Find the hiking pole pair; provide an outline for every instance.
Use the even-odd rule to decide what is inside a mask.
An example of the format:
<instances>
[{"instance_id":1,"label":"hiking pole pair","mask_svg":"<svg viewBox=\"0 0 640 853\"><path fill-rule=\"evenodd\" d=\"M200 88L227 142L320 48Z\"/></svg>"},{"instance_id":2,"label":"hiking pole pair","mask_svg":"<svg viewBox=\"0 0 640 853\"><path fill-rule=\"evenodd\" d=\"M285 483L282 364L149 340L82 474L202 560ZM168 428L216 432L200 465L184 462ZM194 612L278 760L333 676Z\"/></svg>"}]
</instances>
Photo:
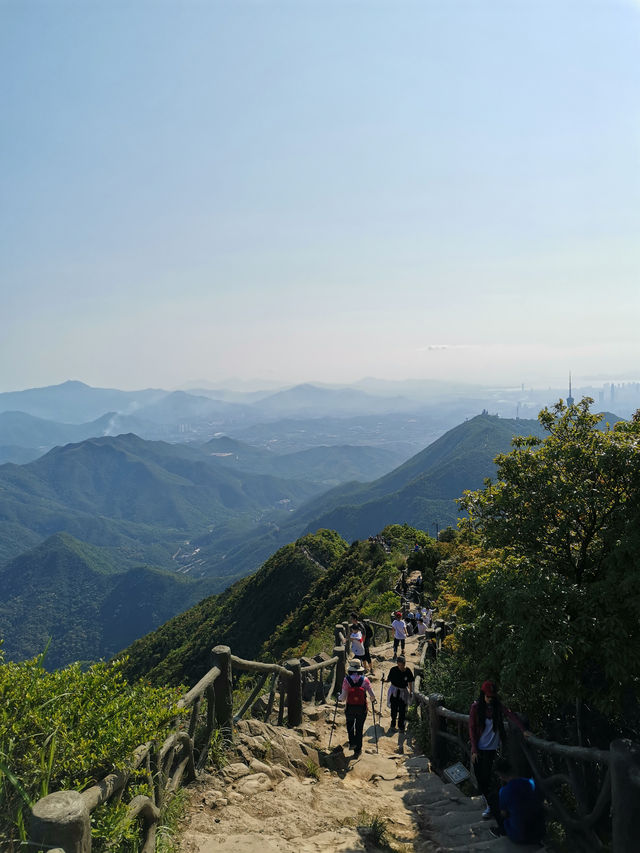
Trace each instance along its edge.
<instances>
[{"instance_id":1,"label":"hiking pole pair","mask_svg":"<svg viewBox=\"0 0 640 853\"><path fill-rule=\"evenodd\" d=\"M337 713L339 697L339 693L336 697L334 712L329 741L328 747L330 750L333 733L335 729L335 722Z\"/></svg>"}]
</instances>

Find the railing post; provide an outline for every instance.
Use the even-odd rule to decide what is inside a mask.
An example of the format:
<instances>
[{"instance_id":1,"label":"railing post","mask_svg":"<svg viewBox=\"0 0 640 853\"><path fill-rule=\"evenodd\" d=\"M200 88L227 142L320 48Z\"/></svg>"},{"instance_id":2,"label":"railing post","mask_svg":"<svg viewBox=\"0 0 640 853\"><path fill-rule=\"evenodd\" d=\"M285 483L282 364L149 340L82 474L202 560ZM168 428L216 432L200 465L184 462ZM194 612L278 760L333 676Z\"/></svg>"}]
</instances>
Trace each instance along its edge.
<instances>
[{"instance_id":1,"label":"railing post","mask_svg":"<svg viewBox=\"0 0 640 853\"><path fill-rule=\"evenodd\" d=\"M349 622L343 622L342 625L343 628L344 644L345 651L348 657L351 648Z\"/></svg>"},{"instance_id":2,"label":"railing post","mask_svg":"<svg viewBox=\"0 0 640 853\"><path fill-rule=\"evenodd\" d=\"M610 744L611 760L612 839L612 853L625 853L636 848L640 834L640 745L628 739L617 739Z\"/></svg>"},{"instance_id":3,"label":"railing post","mask_svg":"<svg viewBox=\"0 0 640 853\"><path fill-rule=\"evenodd\" d=\"M287 661L285 665L287 669L291 671L291 675L287 680L287 703L288 723L289 727L299 726L302 721L302 687L301 664L299 659L292 659Z\"/></svg>"},{"instance_id":4,"label":"railing post","mask_svg":"<svg viewBox=\"0 0 640 853\"><path fill-rule=\"evenodd\" d=\"M344 633L344 629L342 624L336 624L334 630L334 642L336 646L340 645L343 646L345 637Z\"/></svg>"},{"instance_id":5,"label":"railing post","mask_svg":"<svg viewBox=\"0 0 640 853\"><path fill-rule=\"evenodd\" d=\"M438 733L444 728L444 719L438 715L437 709L443 705L444 697L440 694L431 694L429 697L429 718L430 724L431 754L430 759L435 768L441 768L444 764L444 744L441 738L438 737Z\"/></svg>"},{"instance_id":6,"label":"railing post","mask_svg":"<svg viewBox=\"0 0 640 853\"><path fill-rule=\"evenodd\" d=\"M337 693L341 692L343 682L346 672L346 653L343 645L336 645L333 650L333 656L337 657L338 661L336 665L336 674L334 692Z\"/></svg>"},{"instance_id":7,"label":"railing post","mask_svg":"<svg viewBox=\"0 0 640 853\"><path fill-rule=\"evenodd\" d=\"M229 647L221 645L213 648L214 663L220 670L220 674L214 683L215 695L215 717L217 725L223 730L228 740L232 740L233 714L233 706L231 672L231 651Z\"/></svg>"},{"instance_id":8,"label":"railing post","mask_svg":"<svg viewBox=\"0 0 640 853\"><path fill-rule=\"evenodd\" d=\"M91 853L91 843L90 815L81 794L75 791L60 791L51 794L36 802L32 809L29 828L30 840L34 846L48 849L54 847L62 848L67 853Z\"/></svg>"}]
</instances>

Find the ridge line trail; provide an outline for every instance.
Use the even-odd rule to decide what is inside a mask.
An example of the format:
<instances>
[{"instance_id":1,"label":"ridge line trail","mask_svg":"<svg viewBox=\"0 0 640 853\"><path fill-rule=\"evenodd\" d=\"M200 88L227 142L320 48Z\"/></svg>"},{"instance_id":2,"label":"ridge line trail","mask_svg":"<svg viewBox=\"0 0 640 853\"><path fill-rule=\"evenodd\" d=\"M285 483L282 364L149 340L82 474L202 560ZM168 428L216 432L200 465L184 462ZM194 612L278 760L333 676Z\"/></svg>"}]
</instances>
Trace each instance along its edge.
<instances>
[{"instance_id":1,"label":"ridge line trail","mask_svg":"<svg viewBox=\"0 0 640 853\"><path fill-rule=\"evenodd\" d=\"M371 649L377 676L371 681L379 709L382 672L386 677L381 721L376 710L378 750L377 754L371 708L365 724L362 755L355 760L348 746L344 709L338 708L330 758L333 769L319 768L318 750L327 754L335 703L306 707L302 726L292 730L252 720L240 721L235 732L236 757L216 775L205 775L187 788L190 801L179 848L182 853L388 853L447 853L451 851L524 851L532 849L513 846L505 839L493 839L481 817L480 798L466 798L454 785L448 785L429 770L429 762L407 734L403 754L399 752L399 732L389 733L390 715L386 705L386 678L392 665L392 642ZM372 817L386 820L388 842L376 847L369 828ZM417 636L406 640L407 664L414 672L419 660Z\"/></svg>"}]
</instances>

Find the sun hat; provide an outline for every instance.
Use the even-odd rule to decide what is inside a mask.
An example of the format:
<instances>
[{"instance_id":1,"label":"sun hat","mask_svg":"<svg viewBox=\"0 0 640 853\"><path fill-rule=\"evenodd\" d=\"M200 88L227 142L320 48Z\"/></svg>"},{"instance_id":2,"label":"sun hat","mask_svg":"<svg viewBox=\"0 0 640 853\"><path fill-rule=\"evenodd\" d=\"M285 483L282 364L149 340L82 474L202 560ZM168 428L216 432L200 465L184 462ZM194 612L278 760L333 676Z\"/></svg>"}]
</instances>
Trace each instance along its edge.
<instances>
[{"instance_id":1,"label":"sun hat","mask_svg":"<svg viewBox=\"0 0 640 853\"><path fill-rule=\"evenodd\" d=\"M496 693L496 686L492 681L486 680L481 686L481 691L487 696L491 697L495 697Z\"/></svg>"},{"instance_id":2,"label":"sun hat","mask_svg":"<svg viewBox=\"0 0 640 853\"><path fill-rule=\"evenodd\" d=\"M348 667L348 672L360 672L365 670L361 663L356 657L349 662Z\"/></svg>"},{"instance_id":3,"label":"sun hat","mask_svg":"<svg viewBox=\"0 0 640 853\"><path fill-rule=\"evenodd\" d=\"M398 617L400 617L402 616L402 612L400 611L396 611L395 615Z\"/></svg>"}]
</instances>

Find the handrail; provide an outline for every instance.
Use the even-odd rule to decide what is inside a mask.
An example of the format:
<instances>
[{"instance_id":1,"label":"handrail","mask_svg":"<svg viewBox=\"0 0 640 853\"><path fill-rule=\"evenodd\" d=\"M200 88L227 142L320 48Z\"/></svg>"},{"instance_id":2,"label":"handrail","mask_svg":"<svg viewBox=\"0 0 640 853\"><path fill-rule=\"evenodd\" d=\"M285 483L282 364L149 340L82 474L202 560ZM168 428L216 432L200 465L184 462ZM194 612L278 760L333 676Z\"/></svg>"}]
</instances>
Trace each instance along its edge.
<instances>
[{"instance_id":1,"label":"handrail","mask_svg":"<svg viewBox=\"0 0 640 853\"><path fill-rule=\"evenodd\" d=\"M172 731L158 750L152 741L135 748L130 764L125 769L111 773L83 792L69 791L56 792L40 799L32 808L30 827L30 844L49 849L59 848L67 853L86 853L91 850L91 812L126 788L133 772L146 762L146 773L151 785L151 794L135 796L127 809L130 819L141 819L143 826L142 853L153 853L156 830L165 798L177 790L184 777L188 781L195 779L197 771L205 765L215 725L230 736L234 720L232 712L232 667L258 674L258 681L236 718L244 714L271 675L266 711L267 719L279 691L278 723L282 724L286 710L288 726L300 725L302 711L302 682L315 684L314 700L325 702L343 676L346 664L345 636L343 626L336 626L338 643L333 649L333 656L302 666L300 660L292 659L285 665L246 660L232 654L227 646L216 646L213 650L216 663L176 704L179 711L191 710L189 723L179 730L177 717ZM322 672L328 668L332 674L326 684ZM69 803L73 804L73 819L69 818ZM202 730L197 727L204 714L205 722ZM197 735L199 743L197 749L194 740Z\"/></svg>"},{"instance_id":2,"label":"handrail","mask_svg":"<svg viewBox=\"0 0 640 853\"><path fill-rule=\"evenodd\" d=\"M589 747L582 747L562 744L530 735L527 739L527 743L536 747L545 752L573 760L586 761L608 765L611 760L610 751ZM443 706L435 706L434 711L438 717L460 723L468 723L470 718L468 714L454 711ZM428 707L431 705L431 698L418 690L414 690L415 699L420 703Z\"/></svg>"},{"instance_id":3,"label":"handrail","mask_svg":"<svg viewBox=\"0 0 640 853\"><path fill-rule=\"evenodd\" d=\"M251 661L240 658L231 654L231 662L238 668L247 671L265 673L276 673L283 677L288 678L292 675L291 671L277 664L273 664L255 661Z\"/></svg>"},{"instance_id":4,"label":"handrail","mask_svg":"<svg viewBox=\"0 0 640 853\"><path fill-rule=\"evenodd\" d=\"M301 670L302 674L314 672L327 667L335 665L338 661L338 657L336 656L326 660L320 661L313 664L305 665L301 666Z\"/></svg>"},{"instance_id":5,"label":"handrail","mask_svg":"<svg viewBox=\"0 0 640 853\"><path fill-rule=\"evenodd\" d=\"M195 700L201 697L209 686L213 685L216 679L221 674L221 670L216 665L198 681L196 685L192 688L178 701L177 705L179 709L185 709L191 706Z\"/></svg>"},{"instance_id":6,"label":"handrail","mask_svg":"<svg viewBox=\"0 0 640 853\"><path fill-rule=\"evenodd\" d=\"M128 779L132 771L137 769L142 763L149 753L152 747L152 741L140 746L134 751L132 764L128 769L110 774L106 776L95 785L80 793L88 811L91 811L104 803L115 793L122 788Z\"/></svg>"},{"instance_id":7,"label":"handrail","mask_svg":"<svg viewBox=\"0 0 640 853\"><path fill-rule=\"evenodd\" d=\"M636 786L636 779L640 780L640 745L624 740L613 741L610 750L561 744L532 735L522 736L521 732L509 727L507 737L514 766L527 767L544 793L552 812L568 831L581 839L581 843L589 849L599 849L602 845L595 831L599 821L610 811L612 815L612 853L625 853L636 844L640 828L640 785ZM443 745L452 742L468 756L469 750L465 735L470 716L445 707L443 697L438 694L427 695L420 690L422 677L419 673L415 680L414 699L419 707L428 711L431 736L431 759L434 767L444 766ZM601 781L595 802L587 803L572 771L544 776L533 751L535 749L568 762L588 762L606 769L603 776L599 774ZM571 814L564 798L553 789L559 785L568 785L575 798L575 814ZM445 730L446 720L457 724L457 734ZM426 644L419 664L424 668Z\"/></svg>"},{"instance_id":8,"label":"handrail","mask_svg":"<svg viewBox=\"0 0 640 853\"><path fill-rule=\"evenodd\" d=\"M384 628L390 631L393 630L393 626L378 622L374 620L368 619L364 621L370 622L368 623L374 626Z\"/></svg>"}]
</instances>

